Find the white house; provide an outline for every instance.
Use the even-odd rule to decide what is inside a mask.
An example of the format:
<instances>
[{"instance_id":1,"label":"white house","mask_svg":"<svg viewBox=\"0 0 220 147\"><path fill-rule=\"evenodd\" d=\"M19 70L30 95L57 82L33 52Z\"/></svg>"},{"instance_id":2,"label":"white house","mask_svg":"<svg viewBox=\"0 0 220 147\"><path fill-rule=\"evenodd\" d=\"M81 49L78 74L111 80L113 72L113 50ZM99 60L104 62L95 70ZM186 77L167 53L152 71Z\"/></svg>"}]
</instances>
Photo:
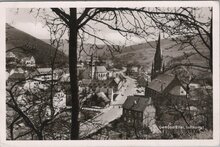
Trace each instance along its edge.
<instances>
[{"instance_id":1,"label":"white house","mask_svg":"<svg viewBox=\"0 0 220 147\"><path fill-rule=\"evenodd\" d=\"M7 52L6 55L6 59L10 58L15 59L16 57L16 55L12 52Z\"/></svg>"},{"instance_id":2,"label":"white house","mask_svg":"<svg viewBox=\"0 0 220 147\"><path fill-rule=\"evenodd\" d=\"M37 71L38 77L36 78L37 80L46 81L51 81L52 79L52 68L38 68ZM54 70L53 73L53 80L58 80L59 76L59 73Z\"/></svg>"},{"instance_id":3,"label":"white house","mask_svg":"<svg viewBox=\"0 0 220 147\"><path fill-rule=\"evenodd\" d=\"M61 92L58 92L54 95L53 100L53 104L55 111L55 112L59 112L60 110L61 109L66 107L66 97L67 97L65 93L63 91L59 91Z\"/></svg>"},{"instance_id":4,"label":"white house","mask_svg":"<svg viewBox=\"0 0 220 147\"><path fill-rule=\"evenodd\" d=\"M108 72L106 68L104 67L106 66L96 66L95 69L95 78L99 80L106 80L107 78L107 74Z\"/></svg>"},{"instance_id":5,"label":"white house","mask_svg":"<svg viewBox=\"0 0 220 147\"><path fill-rule=\"evenodd\" d=\"M8 67L12 67L17 65L17 60L18 60L15 54L11 52L7 52L6 55L6 66Z\"/></svg>"},{"instance_id":6,"label":"white house","mask_svg":"<svg viewBox=\"0 0 220 147\"><path fill-rule=\"evenodd\" d=\"M21 68L15 68L17 69L12 69L9 73L9 75L11 75L15 73L19 73L24 74L24 70Z\"/></svg>"},{"instance_id":7,"label":"white house","mask_svg":"<svg viewBox=\"0 0 220 147\"><path fill-rule=\"evenodd\" d=\"M36 66L35 59L32 55L31 57L26 57L21 60L22 65L26 67L35 67Z\"/></svg>"}]
</instances>

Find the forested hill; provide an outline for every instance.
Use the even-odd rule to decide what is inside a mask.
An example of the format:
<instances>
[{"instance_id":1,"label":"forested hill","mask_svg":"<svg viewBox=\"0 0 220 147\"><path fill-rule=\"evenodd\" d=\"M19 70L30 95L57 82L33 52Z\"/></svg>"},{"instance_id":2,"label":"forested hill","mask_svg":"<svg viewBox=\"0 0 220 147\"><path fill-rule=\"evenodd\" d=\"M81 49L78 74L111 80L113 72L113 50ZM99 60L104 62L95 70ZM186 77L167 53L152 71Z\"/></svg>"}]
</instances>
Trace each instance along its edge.
<instances>
[{"instance_id":1,"label":"forested hill","mask_svg":"<svg viewBox=\"0 0 220 147\"><path fill-rule=\"evenodd\" d=\"M55 48L41 40L31 35L13 27L8 24L6 24L6 50L8 51L12 51L15 55L16 53L17 57L21 59L21 58L25 57L32 56L35 58L36 62L36 64L44 66L50 66L51 62L52 63L56 50ZM58 50L57 53L55 60L55 63L67 63L67 57L65 54Z\"/></svg>"}]
</instances>

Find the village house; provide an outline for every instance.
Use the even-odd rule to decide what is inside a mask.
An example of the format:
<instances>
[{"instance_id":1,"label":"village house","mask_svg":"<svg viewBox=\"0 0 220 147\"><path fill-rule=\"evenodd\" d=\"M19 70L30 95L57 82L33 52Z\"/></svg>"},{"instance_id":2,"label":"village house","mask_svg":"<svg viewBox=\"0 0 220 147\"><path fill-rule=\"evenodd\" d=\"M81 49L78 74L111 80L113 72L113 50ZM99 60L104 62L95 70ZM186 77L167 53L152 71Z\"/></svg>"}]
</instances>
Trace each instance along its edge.
<instances>
[{"instance_id":1,"label":"village house","mask_svg":"<svg viewBox=\"0 0 220 147\"><path fill-rule=\"evenodd\" d=\"M17 84L19 85L22 84L23 84L25 80L25 74L23 73L14 73L10 75L9 76L6 82L6 86L9 87L13 85L14 84L16 83L14 82L21 82Z\"/></svg>"},{"instance_id":2,"label":"village house","mask_svg":"<svg viewBox=\"0 0 220 147\"><path fill-rule=\"evenodd\" d=\"M113 89L115 93L117 92L122 88L125 81L124 77L122 75L120 76L119 76L115 78L113 78L113 80L110 84L110 86L114 88L115 89Z\"/></svg>"},{"instance_id":3,"label":"village house","mask_svg":"<svg viewBox=\"0 0 220 147\"><path fill-rule=\"evenodd\" d=\"M53 106L55 110L55 112L59 112L60 110L61 109L66 107L66 100L67 96L66 93L62 90L60 91L55 93L53 99Z\"/></svg>"},{"instance_id":4,"label":"village house","mask_svg":"<svg viewBox=\"0 0 220 147\"><path fill-rule=\"evenodd\" d=\"M31 57L26 57L21 59L21 65L25 67L30 68L36 67L35 59L32 55Z\"/></svg>"},{"instance_id":5,"label":"village house","mask_svg":"<svg viewBox=\"0 0 220 147\"><path fill-rule=\"evenodd\" d=\"M104 108L108 106L109 106L111 101L109 97L108 98L104 92L96 92L98 93L89 94L86 98L85 100L84 98L83 106L86 107L97 107Z\"/></svg>"},{"instance_id":6,"label":"village house","mask_svg":"<svg viewBox=\"0 0 220 147\"><path fill-rule=\"evenodd\" d=\"M24 74L26 72L21 68L14 68L16 69L11 69L9 73L9 75L12 75L14 73L20 73Z\"/></svg>"},{"instance_id":7,"label":"village house","mask_svg":"<svg viewBox=\"0 0 220 147\"><path fill-rule=\"evenodd\" d=\"M7 52L6 55L6 59L11 59L15 60L16 59L16 55L12 52Z\"/></svg>"},{"instance_id":8,"label":"village house","mask_svg":"<svg viewBox=\"0 0 220 147\"><path fill-rule=\"evenodd\" d=\"M90 87L88 89L93 92L95 93L104 92L108 98L112 101L113 101L113 90L114 88L112 84L112 80L98 81L100 80L91 80L93 81L86 83L90 85L87 85L87 87ZM85 80L84 79L83 84L85 84Z\"/></svg>"},{"instance_id":9,"label":"village house","mask_svg":"<svg viewBox=\"0 0 220 147\"><path fill-rule=\"evenodd\" d=\"M156 111L155 107L153 106L151 98L147 98L144 96L135 95L133 96L128 96L126 100L122 106L123 110L122 118L126 124L131 126L132 127L149 127L153 133L160 133L160 131L156 125L155 123Z\"/></svg>"},{"instance_id":10,"label":"village house","mask_svg":"<svg viewBox=\"0 0 220 147\"><path fill-rule=\"evenodd\" d=\"M52 71L52 68L37 68L36 73L35 72L36 78L35 79L43 81L51 81L53 77L53 80L56 80L54 81L58 80L59 76L59 73L55 71L57 70ZM52 74L53 71L53 76Z\"/></svg>"},{"instance_id":11,"label":"village house","mask_svg":"<svg viewBox=\"0 0 220 147\"><path fill-rule=\"evenodd\" d=\"M109 69L108 72L109 73L108 76L111 77L117 77L121 74L121 70L116 68L111 68L113 69Z\"/></svg>"},{"instance_id":12,"label":"village house","mask_svg":"<svg viewBox=\"0 0 220 147\"><path fill-rule=\"evenodd\" d=\"M95 66L95 79L102 80L107 80L107 76L109 76L107 74L108 72L106 68L104 67L106 66Z\"/></svg>"},{"instance_id":13,"label":"village house","mask_svg":"<svg viewBox=\"0 0 220 147\"><path fill-rule=\"evenodd\" d=\"M112 103L114 94L116 94L122 87L126 79L118 77L116 78L110 78L106 80L97 80L87 79L83 79L80 81L79 82L80 91L84 92L85 93L93 93L104 92L106 95L111 101Z\"/></svg>"},{"instance_id":14,"label":"village house","mask_svg":"<svg viewBox=\"0 0 220 147\"><path fill-rule=\"evenodd\" d=\"M16 66L17 64L18 59L17 59L16 55L12 52L7 52L6 55L6 67L8 68L12 68Z\"/></svg>"},{"instance_id":15,"label":"village house","mask_svg":"<svg viewBox=\"0 0 220 147\"><path fill-rule=\"evenodd\" d=\"M48 84L46 84L40 81L36 80L26 80L23 87L24 87L25 90L34 92L35 93L40 91L38 90L44 90L48 89L49 85L48 87Z\"/></svg>"}]
</instances>

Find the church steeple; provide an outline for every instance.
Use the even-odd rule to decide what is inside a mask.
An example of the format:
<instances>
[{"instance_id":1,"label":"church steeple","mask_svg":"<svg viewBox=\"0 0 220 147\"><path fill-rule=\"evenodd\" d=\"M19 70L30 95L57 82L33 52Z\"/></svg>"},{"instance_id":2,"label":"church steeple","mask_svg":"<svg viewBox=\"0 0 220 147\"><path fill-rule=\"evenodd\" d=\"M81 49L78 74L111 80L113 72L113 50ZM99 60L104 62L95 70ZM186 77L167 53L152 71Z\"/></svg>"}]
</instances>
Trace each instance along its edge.
<instances>
[{"instance_id":1,"label":"church steeple","mask_svg":"<svg viewBox=\"0 0 220 147\"><path fill-rule=\"evenodd\" d=\"M152 79L156 77L156 76L162 72L162 65L163 67L162 63L163 65L162 60L162 52L160 46L160 35L159 33L158 42L157 40L156 50L154 58L154 64L153 62L154 66L152 64L153 69L152 70Z\"/></svg>"}]
</instances>

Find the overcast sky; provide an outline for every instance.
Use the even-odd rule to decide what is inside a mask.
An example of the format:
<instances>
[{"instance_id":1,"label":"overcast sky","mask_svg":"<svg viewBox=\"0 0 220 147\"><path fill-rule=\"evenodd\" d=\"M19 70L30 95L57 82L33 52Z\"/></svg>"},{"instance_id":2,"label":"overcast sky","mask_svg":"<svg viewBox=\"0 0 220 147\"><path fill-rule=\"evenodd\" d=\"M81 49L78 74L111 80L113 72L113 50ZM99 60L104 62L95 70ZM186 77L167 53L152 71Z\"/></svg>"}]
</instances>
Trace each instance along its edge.
<instances>
[{"instance_id":1,"label":"overcast sky","mask_svg":"<svg viewBox=\"0 0 220 147\"><path fill-rule=\"evenodd\" d=\"M49 32L47 29L47 27L45 27L43 21L38 18L36 18L32 15L34 14L30 14L30 9L20 9L18 10L14 8L12 9L7 9L6 16L6 22L11 25L18 29L19 29L40 39L49 39L50 37ZM128 41L116 31L112 31L101 26L95 25L97 26L93 26L101 30L99 34L101 36L117 44L122 44L126 41L127 44L135 44L140 43L146 41L143 39L141 39L137 37L132 37L131 40L133 41ZM204 14L206 14L206 10L208 12L206 8L204 11ZM155 29L155 33L157 33L160 31L156 30ZM90 40L88 41L92 43L93 40ZM66 33L65 37L68 38L67 34Z\"/></svg>"}]
</instances>

